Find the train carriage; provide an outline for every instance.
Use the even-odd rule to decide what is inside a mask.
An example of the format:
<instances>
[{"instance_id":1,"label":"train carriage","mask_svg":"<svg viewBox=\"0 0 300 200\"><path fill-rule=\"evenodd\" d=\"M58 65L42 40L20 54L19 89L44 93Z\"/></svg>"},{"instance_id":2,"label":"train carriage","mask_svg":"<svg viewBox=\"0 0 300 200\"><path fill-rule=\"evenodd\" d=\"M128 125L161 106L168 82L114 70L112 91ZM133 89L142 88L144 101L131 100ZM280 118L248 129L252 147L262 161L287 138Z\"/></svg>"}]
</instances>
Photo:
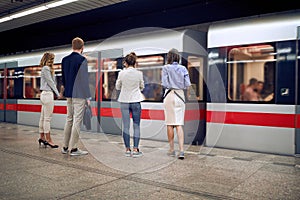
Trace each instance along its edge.
<instances>
[{"instance_id":1,"label":"train carriage","mask_svg":"<svg viewBox=\"0 0 300 200\"><path fill-rule=\"evenodd\" d=\"M207 81L208 88L207 111L207 124L206 145L235 149L293 155L300 153L299 110L299 40L300 12L278 15L264 16L213 24L208 29L208 60L209 58Z\"/></svg>"},{"instance_id":2,"label":"train carriage","mask_svg":"<svg viewBox=\"0 0 300 200\"><path fill-rule=\"evenodd\" d=\"M145 139L167 140L167 136L164 121L163 105L161 100L163 89L161 86L161 70L166 61L167 52L172 48L177 48L182 56L182 64L187 67L191 76L192 87L186 93L187 102L185 122L185 143L194 143L201 144L205 136L205 79L207 58L206 45L206 34L201 32L189 30L175 31L153 28L143 29L126 32L103 41L91 42L86 42L85 47L85 54L88 60L88 67L90 88L93 100L91 101L93 116L91 122L92 126L90 131L114 134L121 134L121 115L117 98L118 93L114 88L118 73L123 68L122 64L122 60L125 55L133 51L138 55L138 69L142 71L144 76L145 86L143 93L146 100L142 102L141 137ZM41 69L38 65L41 57L45 51L50 51L55 53L55 73L58 90L62 90L61 75L61 61L63 57L71 52L71 47L56 48L17 55L7 56L0 58L0 72L1 76L0 83L0 120L15 123L38 126L41 106L39 99L40 73ZM54 113L51 126L62 129L64 127L66 111L66 100L55 100ZM85 126L81 127L86 130Z\"/></svg>"},{"instance_id":3,"label":"train carriage","mask_svg":"<svg viewBox=\"0 0 300 200\"><path fill-rule=\"evenodd\" d=\"M119 105L117 101L118 93L114 88L118 73L123 68L122 60L125 55L133 51L138 55L138 69L143 72L145 84L144 95L146 100L142 103L141 138L167 141L162 101L161 70L166 61L167 52L172 48L177 48L182 56L181 63L187 67L193 85L186 92L187 101L185 119L185 144L200 144L225 148L292 155L299 154L300 150L300 99L299 62L300 12L294 12L275 15L257 16L251 18L212 23L209 27L207 34L203 32L188 30L175 31L162 29L150 28L146 31L136 30L115 36L103 41L85 43L85 52L88 60L90 88L92 95L92 132L101 132L115 134L121 134L122 122ZM45 50L2 57L0 59L0 121L37 126L40 113L39 88L40 68L37 64ZM62 129L65 121L66 107L66 100L56 100L52 122L53 127ZM70 47L58 47L49 50L55 53L55 72L59 91L61 88L61 58L71 52Z\"/></svg>"}]
</instances>

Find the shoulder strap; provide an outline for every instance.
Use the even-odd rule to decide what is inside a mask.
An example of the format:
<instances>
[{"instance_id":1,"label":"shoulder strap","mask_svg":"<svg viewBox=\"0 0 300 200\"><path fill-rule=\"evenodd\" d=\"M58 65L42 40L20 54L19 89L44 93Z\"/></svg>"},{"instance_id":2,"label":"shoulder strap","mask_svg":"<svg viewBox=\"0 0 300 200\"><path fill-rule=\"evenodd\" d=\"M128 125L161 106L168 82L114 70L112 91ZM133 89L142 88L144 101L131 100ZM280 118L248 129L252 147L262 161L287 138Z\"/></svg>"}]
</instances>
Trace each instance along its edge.
<instances>
[{"instance_id":1,"label":"shoulder strap","mask_svg":"<svg viewBox=\"0 0 300 200\"><path fill-rule=\"evenodd\" d=\"M184 102L182 103L185 103L184 99L174 90L174 92L177 96L178 97Z\"/></svg>"},{"instance_id":2,"label":"shoulder strap","mask_svg":"<svg viewBox=\"0 0 300 200\"><path fill-rule=\"evenodd\" d=\"M168 89L166 93L163 95L162 100L170 93L171 89Z\"/></svg>"}]
</instances>

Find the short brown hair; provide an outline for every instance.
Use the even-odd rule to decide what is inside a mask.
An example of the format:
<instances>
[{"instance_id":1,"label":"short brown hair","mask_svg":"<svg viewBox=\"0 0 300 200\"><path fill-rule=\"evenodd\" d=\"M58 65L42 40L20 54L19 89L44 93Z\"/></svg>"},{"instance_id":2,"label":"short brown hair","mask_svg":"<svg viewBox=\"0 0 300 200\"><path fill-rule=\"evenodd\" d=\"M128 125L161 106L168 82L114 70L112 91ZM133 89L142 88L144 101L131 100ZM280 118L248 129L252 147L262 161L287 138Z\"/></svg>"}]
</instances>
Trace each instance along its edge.
<instances>
[{"instance_id":1,"label":"short brown hair","mask_svg":"<svg viewBox=\"0 0 300 200\"><path fill-rule=\"evenodd\" d=\"M75 50L79 50L84 46L84 42L81 38L77 37L73 39L72 42L72 48Z\"/></svg>"},{"instance_id":2,"label":"short brown hair","mask_svg":"<svg viewBox=\"0 0 300 200\"><path fill-rule=\"evenodd\" d=\"M173 48L168 52L167 57L167 64L173 64L171 63L176 62L178 63L180 59L180 56L177 49Z\"/></svg>"}]
</instances>

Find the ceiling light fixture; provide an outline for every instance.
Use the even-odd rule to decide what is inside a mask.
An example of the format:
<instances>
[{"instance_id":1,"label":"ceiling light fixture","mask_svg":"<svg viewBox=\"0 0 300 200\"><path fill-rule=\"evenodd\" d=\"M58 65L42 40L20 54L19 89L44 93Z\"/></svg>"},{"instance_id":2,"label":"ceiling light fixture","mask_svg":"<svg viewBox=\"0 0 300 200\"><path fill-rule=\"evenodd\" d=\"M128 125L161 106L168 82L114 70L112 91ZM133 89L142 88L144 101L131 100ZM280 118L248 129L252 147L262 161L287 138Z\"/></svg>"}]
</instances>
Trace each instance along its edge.
<instances>
[{"instance_id":1,"label":"ceiling light fixture","mask_svg":"<svg viewBox=\"0 0 300 200\"><path fill-rule=\"evenodd\" d=\"M61 0L53 3L51 3L47 4L46 7L51 8L57 7L63 5L77 1L79 0Z\"/></svg>"},{"instance_id":2,"label":"ceiling light fixture","mask_svg":"<svg viewBox=\"0 0 300 200\"><path fill-rule=\"evenodd\" d=\"M25 10L25 11L20 12L1 18L0 19L0 23L1 23L14 19L22 17L35 13L39 12L56 7L60 6L77 1L79 0L60 0L52 3L44 4L40 6Z\"/></svg>"}]
</instances>

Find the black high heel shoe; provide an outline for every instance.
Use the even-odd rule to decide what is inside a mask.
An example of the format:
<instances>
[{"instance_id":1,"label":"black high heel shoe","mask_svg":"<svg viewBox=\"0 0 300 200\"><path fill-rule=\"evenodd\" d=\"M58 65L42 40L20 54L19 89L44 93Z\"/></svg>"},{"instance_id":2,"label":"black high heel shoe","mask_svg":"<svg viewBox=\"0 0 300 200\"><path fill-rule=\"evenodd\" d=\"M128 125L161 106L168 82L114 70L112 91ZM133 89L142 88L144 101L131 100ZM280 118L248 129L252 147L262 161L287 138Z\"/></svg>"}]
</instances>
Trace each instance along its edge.
<instances>
[{"instance_id":1,"label":"black high heel shoe","mask_svg":"<svg viewBox=\"0 0 300 200\"><path fill-rule=\"evenodd\" d=\"M45 145L48 145L52 148L58 148L60 146L56 145L53 145L49 143L46 141L47 144Z\"/></svg>"},{"instance_id":2,"label":"black high heel shoe","mask_svg":"<svg viewBox=\"0 0 300 200\"><path fill-rule=\"evenodd\" d=\"M38 139L39 146L41 147L43 145L46 149L48 142L42 139Z\"/></svg>"}]
</instances>

